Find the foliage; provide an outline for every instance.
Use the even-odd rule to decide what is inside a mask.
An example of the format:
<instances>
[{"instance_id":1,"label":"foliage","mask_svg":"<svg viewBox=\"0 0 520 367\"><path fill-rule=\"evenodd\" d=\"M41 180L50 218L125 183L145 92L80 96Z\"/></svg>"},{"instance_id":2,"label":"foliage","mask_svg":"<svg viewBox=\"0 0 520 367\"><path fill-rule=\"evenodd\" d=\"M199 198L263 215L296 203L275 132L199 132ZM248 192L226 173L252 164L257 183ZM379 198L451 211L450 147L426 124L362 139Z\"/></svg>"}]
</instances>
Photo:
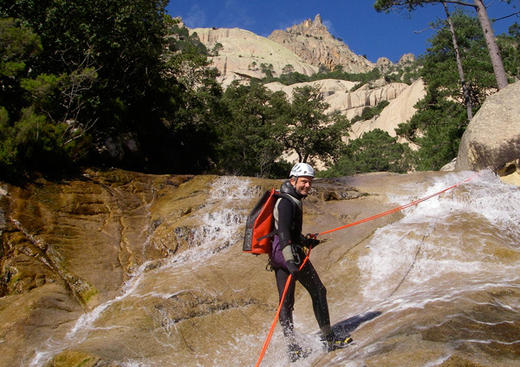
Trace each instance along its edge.
<instances>
[{"instance_id":1,"label":"foliage","mask_svg":"<svg viewBox=\"0 0 520 367\"><path fill-rule=\"evenodd\" d=\"M75 164L98 164L148 170L170 170L198 172L212 167L211 159L216 141L214 125L219 122L221 88L216 82L216 71L208 67L207 50L195 34L190 34L179 22L164 14L165 0L104 0L93 2L74 0L41 1L25 0L8 0L0 5L0 14L17 18L22 30L37 36L39 46L37 56L16 55L18 65L24 66L25 74L19 73L11 81L10 88L0 91L0 103L8 111L9 127L13 127L29 107L32 114L45 116L44 121L63 132L53 144L64 150L69 161ZM3 31L2 37L11 49L22 42L14 37L8 38ZM35 169L43 171L55 164L55 160L37 167L27 166L28 171ZM21 70L21 66L16 69L3 58L2 70Z\"/></svg>"},{"instance_id":2,"label":"foliage","mask_svg":"<svg viewBox=\"0 0 520 367\"><path fill-rule=\"evenodd\" d=\"M465 111L460 104L454 105L450 115L442 112L442 117L437 124L432 124L426 129L424 137L416 139L421 148L416 152L416 170L437 170L457 156L458 149L461 138L466 126L463 121L465 121ZM433 116L433 118L441 116Z\"/></svg>"},{"instance_id":3,"label":"foliage","mask_svg":"<svg viewBox=\"0 0 520 367\"><path fill-rule=\"evenodd\" d=\"M242 85L235 83L228 87L223 96L223 100L229 114L227 122L220 125L218 133L220 139L218 168L227 173L252 176L275 176L281 163L275 163L284 150L282 138L287 128L283 118L287 114L288 103L283 92L272 93L259 83L253 82L249 85Z\"/></svg>"},{"instance_id":4,"label":"foliage","mask_svg":"<svg viewBox=\"0 0 520 367\"><path fill-rule=\"evenodd\" d=\"M24 130L28 126L47 124L48 129L41 129L32 139L30 134L16 134L18 141L24 136L27 144L36 144L35 139L44 139L40 132L47 131L45 146L61 147L62 153L71 151L66 145L80 139L87 141L92 135L101 142L114 132L133 130L143 98L149 88L142 86L154 84L145 76L154 71L151 65L162 48L161 34L151 24L156 19L150 14L158 14L154 6L147 8L142 0L140 4L124 2L106 1L102 3L64 0L51 1L9 0L0 4L0 15L16 18L22 32L29 30L38 36L41 47L37 55L28 60L19 57L19 62L26 62L25 75L19 75L16 81L18 87L11 96L2 89L1 100L17 98L18 103L8 106L11 129ZM44 160L45 155L38 157L41 165L28 164L29 153L39 149L26 149L24 163L30 171L35 168L45 171L57 163L55 159ZM80 162L88 152L70 156L66 154L68 160ZM20 45L19 40L11 39L9 46ZM150 24L144 24L141 19L148 19ZM88 150L92 152L96 148L91 146ZM24 128L18 128L17 124L23 124Z\"/></svg>"},{"instance_id":5,"label":"foliage","mask_svg":"<svg viewBox=\"0 0 520 367\"><path fill-rule=\"evenodd\" d=\"M497 88L500 89L504 88L508 83L506 73L495 37L493 37L493 31L487 13L486 8L482 0L474 0L473 3L461 1L431 0L376 0L373 7L378 11L383 11L388 12L392 9L403 9L410 12L427 4L439 4L454 3L461 6L465 6L473 8L478 14L480 24L483 30L484 35L489 56L492 61L492 66L496 81ZM511 0L505 0L506 3L511 3Z\"/></svg>"},{"instance_id":6,"label":"foliage","mask_svg":"<svg viewBox=\"0 0 520 367\"><path fill-rule=\"evenodd\" d=\"M402 82L406 84L411 85L415 81L421 77L420 72L422 65L422 59L420 58L412 62L406 63L402 65L393 65L385 72L384 76L385 82Z\"/></svg>"},{"instance_id":7,"label":"foliage","mask_svg":"<svg viewBox=\"0 0 520 367\"><path fill-rule=\"evenodd\" d=\"M338 66L332 71L322 66L317 73L309 76L303 74L295 71L291 65L287 65L282 69L282 73L279 77L275 78L272 73L272 68L270 71L264 70L267 76L261 81L265 83L277 81L285 85L290 85L298 83L329 79L334 79L359 82L349 91L354 91L366 84L384 77L387 82L401 82L409 84L416 80L420 77L419 72L421 65L416 61L411 63L403 65L395 65L383 74L379 68L375 68L368 72L364 73L352 73L344 72L341 66Z\"/></svg>"},{"instance_id":8,"label":"foliage","mask_svg":"<svg viewBox=\"0 0 520 367\"><path fill-rule=\"evenodd\" d=\"M57 161L63 166L69 164L71 157L78 156L78 138L83 134L67 119L53 120L55 105L63 107L63 103L69 103L72 107L74 103L71 86L74 76L46 74L35 75L31 69L35 65L35 60L42 51L40 38L27 27L19 25L13 18L0 19L0 53L2 57L0 63L0 83L2 87L0 94L0 168L1 176L7 179L13 179L31 170L40 169L52 169ZM67 96L62 96L60 91L67 92Z\"/></svg>"},{"instance_id":9,"label":"foliage","mask_svg":"<svg viewBox=\"0 0 520 367\"><path fill-rule=\"evenodd\" d=\"M187 29L179 24L179 20L167 17L166 22L168 38L167 49L162 55L164 62L162 74L164 86L163 94L167 98L161 101L162 112L161 117L162 124L158 126L156 133L149 135L148 142L150 149L154 151L156 169L166 169L181 172L202 172L214 168L215 163L216 147L218 143L217 130L225 115L225 110L222 104L222 89L216 80L217 74L216 69L210 68L206 49L195 34L187 36Z\"/></svg>"},{"instance_id":10,"label":"foliage","mask_svg":"<svg viewBox=\"0 0 520 367\"><path fill-rule=\"evenodd\" d=\"M510 81L514 78L518 79L520 76L520 26L518 23L514 23L508 30L509 34L507 35L503 34L498 36L497 40L506 71L510 77Z\"/></svg>"},{"instance_id":11,"label":"foliage","mask_svg":"<svg viewBox=\"0 0 520 367\"><path fill-rule=\"evenodd\" d=\"M389 104L389 102L384 100L384 101L379 102L376 106L372 107L366 107L362 110L362 114L353 118L351 121L352 124L358 121L362 121L369 120L376 116L380 114L385 107Z\"/></svg>"},{"instance_id":12,"label":"foliage","mask_svg":"<svg viewBox=\"0 0 520 367\"><path fill-rule=\"evenodd\" d=\"M403 173L408 171L411 167L411 154L410 150L406 144L399 144L396 137L392 137L386 132L380 129L375 129L371 131L363 134L361 138L350 141L348 145L344 148L340 157L332 167L319 175L326 177L333 177L349 175L366 172L389 171Z\"/></svg>"},{"instance_id":13,"label":"foliage","mask_svg":"<svg viewBox=\"0 0 520 367\"><path fill-rule=\"evenodd\" d=\"M435 26L442 26L430 41L431 45L422 59L423 67L421 73L426 85L426 96L416 104L417 111L410 121L400 124L396 133L419 145L420 149L415 154L415 160L416 168L422 170L437 170L454 158L458 152L458 145L468 122L466 115L462 90L457 72L455 54L449 30L441 23L437 22ZM474 112L478 109L490 91L496 90L496 82L483 35L477 20L468 16L461 12L456 12L451 16L454 24L466 80L470 93L470 97ZM510 68L514 70L515 50L511 50ZM508 37L502 36L502 42L510 44L515 42Z\"/></svg>"},{"instance_id":14,"label":"foliage","mask_svg":"<svg viewBox=\"0 0 520 367\"><path fill-rule=\"evenodd\" d=\"M295 88L293 92L292 101L288 118L286 122L289 127L289 132L284 138L286 148L295 151L298 156L298 162L312 162L316 157L325 162L334 158L343 144L341 140L342 135L346 135L349 128L349 124L346 118L337 112L327 114L326 111L329 106L324 100L324 98L317 88L307 86L302 88Z\"/></svg>"},{"instance_id":15,"label":"foliage","mask_svg":"<svg viewBox=\"0 0 520 367\"><path fill-rule=\"evenodd\" d=\"M12 118L16 118L19 114L20 110L23 105L22 98L23 91L20 85L20 79L29 75L32 63L34 59L41 51L42 47L39 37L27 27L19 26L15 20L10 17L5 19L0 19L0 82L2 87L0 91L0 105L7 109Z\"/></svg>"},{"instance_id":16,"label":"foliage","mask_svg":"<svg viewBox=\"0 0 520 367\"><path fill-rule=\"evenodd\" d=\"M282 70L282 74L277 78L274 77L272 71L272 65L268 66L263 63L262 72L267 75L261 82L266 83L277 81L285 85L291 85L297 83L328 79L335 79L351 81L357 81L361 83L361 85L365 84L370 81L379 79L381 76L379 69L375 68L369 72L363 73L352 73L344 72L341 66L337 66L334 71L330 71L322 66L318 73L308 76L295 71L291 68L286 67Z\"/></svg>"},{"instance_id":17,"label":"foliage","mask_svg":"<svg viewBox=\"0 0 520 367\"><path fill-rule=\"evenodd\" d=\"M297 152L299 162L312 162L317 158L323 161L333 160L343 145L340 137L348 131L348 123L345 117L336 112L328 114L324 112L328 107L318 89L309 87L296 88L293 94L292 102L288 102L284 92L271 92L258 82L252 82L248 85L233 84L224 92L224 99L229 115L228 122L222 124L218 134L220 138L218 167L228 173L244 175L256 175L272 177L286 176L289 163L279 160L283 153Z\"/></svg>"},{"instance_id":18,"label":"foliage","mask_svg":"<svg viewBox=\"0 0 520 367\"><path fill-rule=\"evenodd\" d=\"M483 101L487 92L494 89L496 92L496 82L485 40L477 19L468 16L458 10L451 16L454 26L466 81L469 90L472 105L478 107ZM427 84L436 89L443 95L463 103L464 99L457 70L455 52L453 48L451 34L447 26L440 22L435 22L434 27L442 26L433 38L429 40L432 46L427 49L428 52L424 59L422 74Z\"/></svg>"}]
</instances>

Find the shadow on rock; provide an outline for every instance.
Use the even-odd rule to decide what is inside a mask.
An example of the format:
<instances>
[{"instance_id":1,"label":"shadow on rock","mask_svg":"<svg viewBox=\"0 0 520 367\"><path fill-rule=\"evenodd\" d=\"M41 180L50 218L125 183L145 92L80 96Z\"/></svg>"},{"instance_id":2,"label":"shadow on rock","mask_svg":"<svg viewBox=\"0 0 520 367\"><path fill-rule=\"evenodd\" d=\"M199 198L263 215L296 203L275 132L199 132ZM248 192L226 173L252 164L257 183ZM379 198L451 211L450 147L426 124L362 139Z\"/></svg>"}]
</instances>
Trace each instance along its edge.
<instances>
[{"instance_id":1,"label":"shadow on rock","mask_svg":"<svg viewBox=\"0 0 520 367\"><path fill-rule=\"evenodd\" d=\"M371 311L364 314L354 316L338 322L333 325L332 328L335 334L339 336L348 336L353 331L359 327L363 323L369 321L377 317L383 313L380 311Z\"/></svg>"}]
</instances>

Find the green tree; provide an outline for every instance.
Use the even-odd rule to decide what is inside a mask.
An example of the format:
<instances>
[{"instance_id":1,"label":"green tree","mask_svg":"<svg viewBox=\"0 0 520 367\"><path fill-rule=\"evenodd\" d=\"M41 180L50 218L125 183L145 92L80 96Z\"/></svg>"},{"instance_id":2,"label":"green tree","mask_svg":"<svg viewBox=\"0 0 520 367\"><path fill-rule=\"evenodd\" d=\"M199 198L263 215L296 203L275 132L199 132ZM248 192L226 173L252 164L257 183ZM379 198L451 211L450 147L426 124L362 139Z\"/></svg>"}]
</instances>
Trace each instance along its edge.
<instances>
[{"instance_id":1,"label":"green tree","mask_svg":"<svg viewBox=\"0 0 520 367\"><path fill-rule=\"evenodd\" d=\"M442 22L438 22L436 26L442 26L430 41L431 45L422 59L423 67L421 72L426 84L426 96L416 104L417 112L407 123L399 125L395 132L421 146L415 155L416 159L416 168L422 170L437 170L447 163L457 155L460 139L468 123L463 94L459 82L459 76L456 71L456 59L451 34L447 26ZM481 106L488 92L497 86L482 32L477 20L459 11L453 14L452 19L458 43L460 57L468 87L469 97L472 106L476 111Z\"/></svg>"},{"instance_id":2,"label":"green tree","mask_svg":"<svg viewBox=\"0 0 520 367\"><path fill-rule=\"evenodd\" d=\"M290 111L287 117L288 131L284 138L285 146L287 150L296 152L299 162L312 162L316 157L325 162L334 159L343 145L341 138L348 133L349 125L348 120L338 112L325 113L329 106L324 100L323 96L317 88L308 86L301 88L294 88Z\"/></svg>"},{"instance_id":3,"label":"green tree","mask_svg":"<svg viewBox=\"0 0 520 367\"><path fill-rule=\"evenodd\" d=\"M462 67L464 71L468 94L471 105L478 109L484 98L487 91L496 88L496 83L491 63L482 32L476 19L468 16L458 10L451 17L456 34ZM424 58L422 75L429 88L437 88L439 94L452 98L465 106L465 97L460 86L460 78L457 72L456 53L453 45L451 32L444 22L437 22L432 25L440 30L429 40L431 44Z\"/></svg>"},{"instance_id":4,"label":"green tree","mask_svg":"<svg viewBox=\"0 0 520 367\"><path fill-rule=\"evenodd\" d=\"M503 56L504 66L508 74L513 76L519 79L520 75L520 26L518 23L514 23L508 30L509 34L507 35L500 35L496 38L500 48L502 56Z\"/></svg>"},{"instance_id":5,"label":"green tree","mask_svg":"<svg viewBox=\"0 0 520 367\"><path fill-rule=\"evenodd\" d=\"M65 74L61 75L47 74L36 75L33 68L42 50L40 39L31 29L11 18L0 19L0 53L2 57L0 63L0 132L0 175L6 179L16 179L32 170L49 171L55 170L55 166L68 166L81 151L81 145L87 141L84 130L75 125L73 112L78 109L75 91L85 84L80 79L86 74ZM54 112L60 108L66 112L60 117ZM95 80L95 72L89 76Z\"/></svg>"},{"instance_id":6,"label":"green tree","mask_svg":"<svg viewBox=\"0 0 520 367\"><path fill-rule=\"evenodd\" d=\"M417 139L417 143L420 145L420 149L416 152L416 170L437 170L457 156L458 149L462 135L465 129L466 125L460 122L465 120L465 112L463 108L460 104L453 104L448 114L444 110L442 114L431 114L433 118L438 118L437 123L431 125L427 128L424 136Z\"/></svg>"},{"instance_id":7,"label":"green tree","mask_svg":"<svg viewBox=\"0 0 520 367\"><path fill-rule=\"evenodd\" d=\"M373 7L378 11L383 11L388 12L394 8L403 9L410 12L427 4L441 4L450 3L473 8L476 12L484 35L495 76L498 89L504 88L508 83L507 78L503 64L487 12L482 0L474 0L473 3L469 3L462 0L409 0L376 0ZM505 2L510 2L509 0Z\"/></svg>"},{"instance_id":8,"label":"green tree","mask_svg":"<svg viewBox=\"0 0 520 367\"><path fill-rule=\"evenodd\" d=\"M273 71L273 65L271 64L262 63L261 62L260 67L261 72L265 74L265 76L264 81L268 83L274 80Z\"/></svg>"},{"instance_id":9,"label":"green tree","mask_svg":"<svg viewBox=\"0 0 520 367\"><path fill-rule=\"evenodd\" d=\"M385 100L380 102L375 106L373 107L367 107L363 108L361 115L354 117L351 121L352 124L358 121L370 120L371 119L376 116L380 114L382 111L389 103L389 102Z\"/></svg>"},{"instance_id":10,"label":"green tree","mask_svg":"<svg viewBox=\"0 0 520 367\"><path fill-rule=\"evenodd\" d=\"M0 5L0 14L5 17L14 17L39 36L43 49L30 67L34 75L56 75L59 79L57 95L65 95L71 91L75 94L64 104L57 103L45 105L46 111L41 111L42 105L35 106L35 113L44 113L52 121L69 121L73 130L88 130L95 142L90 153L110 152L107 141L123 141L128 135L139 144L145 145L150 132L160 130L162 104L169 100L168 93L162 74L163 63L160 57L164 48L164 12L165 0L134 0L130 1L114 0L86 1L74 0L5 0ZM100 162L112 165L121 159L126 159L126 164L132 166L136 157L106 154ZM139 159L134 163L142 167L145 160Z\"/></svg>"},{"instance_id":11,"label":"green tree","mask_svg":"<svg viewBox=\"0 0 520 367\"><path fill-rule=\"evenodd\" d=\"M0 94L0 105L7 109L12 118L16 118L23 104L23 92L20 85L20 79L29 76L33 60L40 53L42 49L40 38L29 28L21 26L12 18L0 19L0 81L1 85Z\"/></svg>"},{"instance_id":12,"label":"green tree","mask_svg":"<svg viewBox=\"0 0 520 367\"><path fill-rule=\"evenodd\" d=\"M210 63L207 57L208 51L195 34L189 34L187 28L180 24L179 20L166 16L166 22L168 38L166 50L162 55L164 62L162 73L164 88L161 95L167 98L160 101L161 111L161 124L157 126L156 132L149 134L149 150L154 152L156 169L165 169L192 173L203 172L215 168L218 142L218 129L225 116L225 107L222 101L222 88L216 81L217 73L216 69L209 67Z\"/></svg>"},{"instance_id":13,"label":"green tree","mask_svg":"<svg viewBox=\"0 0 520 367\"><path fill-rule=\"evenodd\" d=\"M454 158L457 154L461 137L467 125L467 120L464 106L460 103L455 102L438 93L436 89L428 87L426 97L416 104L417 111L409 122L405 124L400 124L396 132L399 135L407 138L420 146L419 150L413 154L415 168L419 170L437 170Z\"/></svg>"},{"instance_id":14,"label":"green tree","mask_svg":"<svg viewBox=\"0 0 520 367\"><path fill-rule=\"evenodd\" d=\"M22 85L20 78L14 82L11 94L2 93L3 100L16 100L18 104L3 102L10 124L28 114L23 110L30 107L31 115L43 115L48 123L57 125L64 124L62 144L69 141L83 148L73 154L88 164L114 165L127 168L158 171L199 172L213 168L211 156L215 154L216 134L215 127L221 120L222 107L220 101L222 91L216 80L216 70L209 67L208 52L195 33L191 34L179 22L164 14L165 0L107 0L91 1L69 0L7 0L0 3L0 16L18 18L21 25L37 35L42 47L26 68L30 73Z\"/></svg>"},{"instance_id":15,"label":"green tree","mask_svg":"<svg viewBox=\"0 0 520 367\"><path fill-rule=\"evenodd\" d=\"M403 173L407 172L411 167L411 161L410 150L407 145L398 143L396 138L391 136L385 131L379 129L375 129L371 131L363 134L360 138L350 141L343 150L341 155L334 165L328 170L321 174L325 177L335 177L367 172L389 171Z\"/></svg>"},{"instance_id":16,"label":"green tree","mask_svg":"<svg viewBox=\"0 0 520 367\"><path fill-rule=\"evenodd\" d=\"M234 83L228 87L224 94L223 100L229 112L229 117L226 123L219 125L219 166L226 173L241 175L270 177L276 176L285 163L278 161L283 152L284 147L282 138L287 129L283 116L287 115L289 105L283 92L273 93L257 82L252 82L248 85L242 85Z\"/></svg>"}]
</instances>

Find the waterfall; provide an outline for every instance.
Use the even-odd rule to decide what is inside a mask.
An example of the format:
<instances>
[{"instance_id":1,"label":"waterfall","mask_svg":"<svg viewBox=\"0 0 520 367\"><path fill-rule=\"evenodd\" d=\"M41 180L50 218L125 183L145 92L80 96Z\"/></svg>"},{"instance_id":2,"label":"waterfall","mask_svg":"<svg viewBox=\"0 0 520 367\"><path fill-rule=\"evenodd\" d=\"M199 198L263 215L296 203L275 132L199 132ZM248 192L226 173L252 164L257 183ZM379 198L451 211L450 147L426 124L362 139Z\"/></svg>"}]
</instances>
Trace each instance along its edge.
<instances>
[{"instance_id":1,"label":"waterfall","mask_svg":"<svg viewBox=\"0 0 520 367\"><path fill-rule=\"evenodd\" d=\"M124 284L119 295L99 305L89 312L82 314L65 336L64 340L51 338L44 342L42 347L34 351L34 355L28 365L32 367L40 367L53 356L62 351L86 341L93 331L103 329L96 326L96 322L111 308L118 307L121 303L130 298L159 297L165 298L172 297L172 293L152 292L142 290L143 285L149 276L159 273L182 272L187 268L191 271L199 266L203 266L205 261L216 253L224 250L241 239L242 234L240 230L248 213L246 209L239 210L228 206L237 201L246 201L258 195L258 187L251 187L247 179L224 176L213 182L209 191L209 200L205 203L200 220L201 225L195 228L191 234L190 240L191 244L190 248L177 256L171 258L159 268L155 268L152 272L147 271L151 262L145 262L132 274L130 279ZM143 367L151 365L145 362L133 361L121 361L123 367Z\"/></svg>"}]
</instances>

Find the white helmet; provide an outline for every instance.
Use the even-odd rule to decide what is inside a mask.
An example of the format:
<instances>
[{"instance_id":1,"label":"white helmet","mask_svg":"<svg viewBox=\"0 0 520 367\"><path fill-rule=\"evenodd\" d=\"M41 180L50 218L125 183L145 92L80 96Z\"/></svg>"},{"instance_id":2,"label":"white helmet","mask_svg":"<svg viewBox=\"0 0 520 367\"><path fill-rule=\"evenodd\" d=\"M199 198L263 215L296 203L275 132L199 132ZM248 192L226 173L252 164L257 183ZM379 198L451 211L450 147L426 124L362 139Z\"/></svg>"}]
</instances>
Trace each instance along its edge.
<instances>
[{"instance_id":1,"label":"white helmet","mask_svg":"<svg viewBox=\"0 0 520 367\"><path fill-rule=\"evenodd\" d=\"M308 164L306 163L300 163L302 162L295 164L291 170L290 173L289 177L298 177L303 176L314 177L315 173L314 169Z\"/></svg>"}]
</instances>

